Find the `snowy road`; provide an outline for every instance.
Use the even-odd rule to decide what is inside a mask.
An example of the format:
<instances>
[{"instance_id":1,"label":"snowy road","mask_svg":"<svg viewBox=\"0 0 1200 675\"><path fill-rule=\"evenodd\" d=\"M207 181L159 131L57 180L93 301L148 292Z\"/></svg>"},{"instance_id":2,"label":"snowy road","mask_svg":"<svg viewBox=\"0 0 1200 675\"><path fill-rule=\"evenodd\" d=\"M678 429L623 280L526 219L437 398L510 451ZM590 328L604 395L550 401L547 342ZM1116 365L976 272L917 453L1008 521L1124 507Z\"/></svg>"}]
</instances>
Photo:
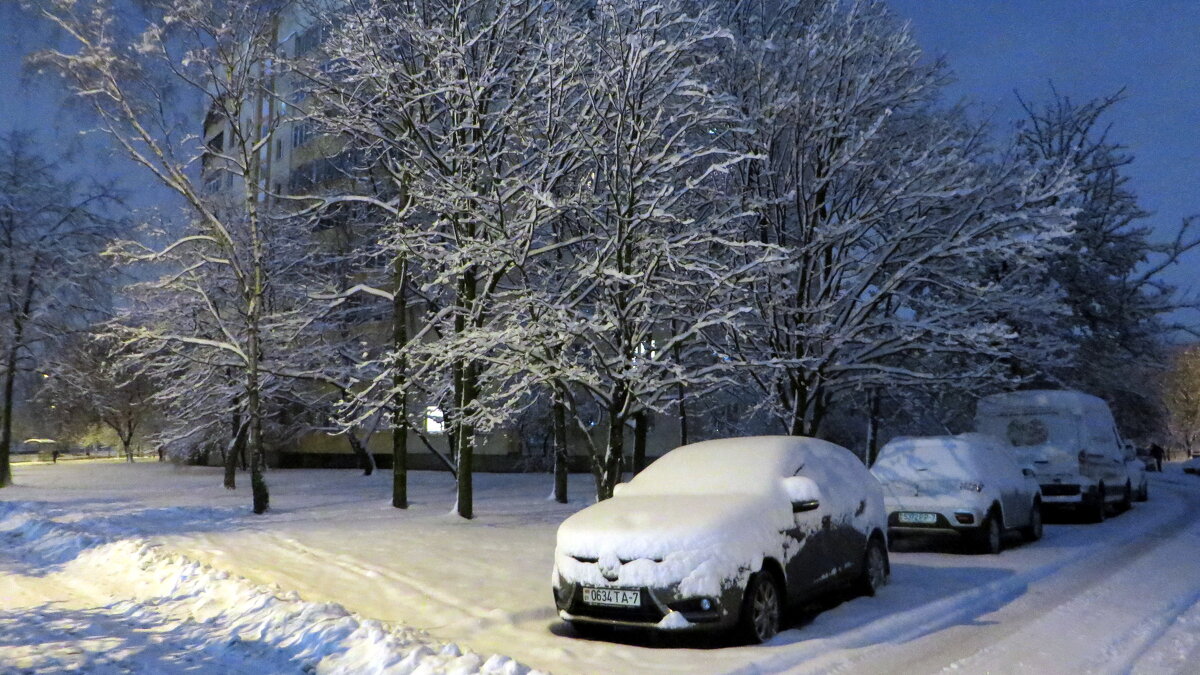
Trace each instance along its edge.
<instances>
[{"instance_id":1,"label":"snowy road","mask_svg":"<svg viewBox=\"0 0 1200 675\"><path fill-rule=\"evenodd\" d=\"M388 476L364 478L351 472L274 472L273 512L260 518L245 514L244 493L225 493L214 473L143 464L19 468L20 486L0 496L22 503L0 504L0 664L42 674L81 665L89 672L298 672L306 664L330 672L384 664L394 673L422 664L430 672L520 672L520 664L557 673L1080 673L1195 673L1200 654L1200 479L1173 471L1153 478L1152 501L1100 525L1050 524L1041 543L1014 546L999 556L968 555L955 550L893 553L893 582L876 598L857 598L801 616L799 622L766 646L713 648L704 640L665 643L629 636L616 643L579 640L555 618L549 595L549 570L556 524L587 501L561 506L541 499L549 484L538 475L480 476L478 519L468 523L447 515L453 500L453 484L443 474L414 475L414 508L402 513L387 507ZM52 522L54 537L35 546L29 522ZM63 528L86 539L60 541ZM187 578L172 585L157 576Z\"/></svg>"}]
</instances>

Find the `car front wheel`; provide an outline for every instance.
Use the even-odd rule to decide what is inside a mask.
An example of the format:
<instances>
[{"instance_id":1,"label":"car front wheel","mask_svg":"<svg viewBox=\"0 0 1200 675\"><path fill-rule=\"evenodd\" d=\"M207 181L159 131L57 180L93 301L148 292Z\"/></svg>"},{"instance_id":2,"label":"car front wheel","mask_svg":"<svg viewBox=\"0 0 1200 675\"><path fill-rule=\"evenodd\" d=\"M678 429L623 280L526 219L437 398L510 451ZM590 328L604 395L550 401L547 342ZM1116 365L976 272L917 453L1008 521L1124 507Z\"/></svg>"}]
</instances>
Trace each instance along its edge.
<instances>
[{"instance_id":1,"label":"car front wheel","mask_svg":"<svg viewBox=\"0 0 1200 675\"><path fill-rule=\"evenodd\" d=\"M994 509L985 519L981 525L978 534L977 547L980 552L986 554L999 554L1002 548L1002 532L1000 519Z\"/></svg>"},{"instance_id":2,"label":"car front wheel","mask_svg":"<svg viewBox=\"0 0 1200 675\"><path fill-rule=\"evenodd\" d=\"M770 572L763 570L751 576L744 595L740 624L740 629L744 637L753 644L761 643L769 640L779 632L782 620L783 608L783 597L778 583Z\"/></svg>"}]
</instances>

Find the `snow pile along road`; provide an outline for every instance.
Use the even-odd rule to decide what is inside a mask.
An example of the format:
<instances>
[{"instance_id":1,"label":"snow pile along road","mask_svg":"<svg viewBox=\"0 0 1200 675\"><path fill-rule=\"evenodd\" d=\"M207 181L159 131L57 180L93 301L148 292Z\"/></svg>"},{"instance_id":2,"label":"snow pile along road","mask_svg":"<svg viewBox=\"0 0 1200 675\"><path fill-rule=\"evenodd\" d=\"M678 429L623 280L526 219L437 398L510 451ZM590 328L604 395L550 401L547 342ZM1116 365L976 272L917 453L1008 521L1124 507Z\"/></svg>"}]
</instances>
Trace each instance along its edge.
<instances>
[{"instance_id":1,"label":"snow pile along road","mask_svg":"<svg viewBox=\"0 0 1200 675\"><path fill-rule=\"evenodd\" d=\"M94 596L101 606L88 609L86 615L96 634L72 644L58 644L73 630L82 630L81 621L60 621L60 626L45 625L42 643L9 637L15 617L0 615L0 662L35 673L89 665L89 649L95 651L99 661L125 672L142 670L119 662L120 655L104 654L113 644L126 644L123 633L149 633L157 637L147 645L159 660L170 654L195 654L194 659L237 671L343 673L433 673L520 675L531 671L505 656L487 657L434 641L422 632L357 617L338 604L306 602L293 592L255 585L246 580L168 552L139 539L110 540L37 515L38 503L0 503L0 539L3 543L2 571L6 586L14 585L38 596L37 586L52 587L60 594L64 585L71 585L75 596ZM130 654L129 663L143 663L147 660ZM24 649L9 647L24 642Z\"/></svg>"}]
</instances>

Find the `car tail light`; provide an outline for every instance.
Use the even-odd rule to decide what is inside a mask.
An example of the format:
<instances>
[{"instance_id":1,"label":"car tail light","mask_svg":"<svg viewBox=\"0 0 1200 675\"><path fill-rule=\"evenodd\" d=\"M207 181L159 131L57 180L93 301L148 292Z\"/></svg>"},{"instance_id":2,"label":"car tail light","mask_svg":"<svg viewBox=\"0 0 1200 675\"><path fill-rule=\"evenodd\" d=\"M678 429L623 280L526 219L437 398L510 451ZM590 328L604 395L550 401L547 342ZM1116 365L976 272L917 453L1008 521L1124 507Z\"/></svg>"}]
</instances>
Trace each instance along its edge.
<instances>
[{"instance_id":1,"label":"car tail light","mask_svg":"<svg viewBox=\"0 0 1200 675\"><path fill-rule=\"evenodd\" d=\"M957 522L961 524L968 525L973 524L975 520L974 515L969 513L956 513L955 518Z\"/></svg>"}]
</instances>

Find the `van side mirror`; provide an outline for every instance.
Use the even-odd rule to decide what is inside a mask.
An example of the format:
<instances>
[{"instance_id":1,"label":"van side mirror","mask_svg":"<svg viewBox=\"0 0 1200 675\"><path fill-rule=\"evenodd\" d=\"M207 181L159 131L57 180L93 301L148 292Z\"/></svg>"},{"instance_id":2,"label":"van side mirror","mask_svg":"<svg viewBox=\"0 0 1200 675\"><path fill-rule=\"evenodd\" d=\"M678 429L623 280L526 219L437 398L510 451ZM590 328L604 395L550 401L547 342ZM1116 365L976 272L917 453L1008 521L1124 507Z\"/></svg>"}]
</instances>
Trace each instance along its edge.
<instances>
[{"instance_id":1,"label":"van side mirror","mask_svg":"<svg viewBox=\"0 0 1200 675\"><path fill-rule=\"evenodd\" d=\"M818 486L812 479L802 476L792 476L784 479L784 488L792 505L793 513L798 513L815 510L820 506L821 494Z\"/></svg>"}]
</instances>

